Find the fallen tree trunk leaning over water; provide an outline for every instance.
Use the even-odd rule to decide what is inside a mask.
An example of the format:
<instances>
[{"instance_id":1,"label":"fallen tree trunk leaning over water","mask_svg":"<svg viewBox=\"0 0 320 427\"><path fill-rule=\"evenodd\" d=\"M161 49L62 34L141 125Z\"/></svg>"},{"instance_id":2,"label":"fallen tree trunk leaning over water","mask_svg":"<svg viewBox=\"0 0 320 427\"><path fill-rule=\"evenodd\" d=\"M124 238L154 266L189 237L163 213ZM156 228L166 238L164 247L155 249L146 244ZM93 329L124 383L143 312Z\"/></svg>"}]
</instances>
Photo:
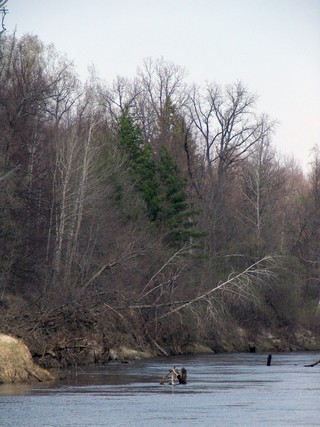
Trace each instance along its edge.
<instances>
[{"instance_id":1,"label":"fallen tree trunk leaning over water","mask_svg":"<svg viewBox=\"0 0 320 427\"><path fill-rule=\"evenodd\" d=\"M154 309L168 307L169 309L161 315L157 315L157 320L160 320L189 307L197 303L208 303L215 293L221 291L233 293L247 300L250 299L254 300L254 292L252 292L251 287L256 283L265 281L275 276L273 270L276 265L274 258L270 256L265 256L265 257L254 263L241 272L237 273L231 273L227 279L211 286L210 286L208 290L186 301L174 300L169 302L153 304L130 304L127 308L140 310L153 308ZM150 293L159 287L159 284L145 294L144 296Z\"/></svg>"}]
</instances>

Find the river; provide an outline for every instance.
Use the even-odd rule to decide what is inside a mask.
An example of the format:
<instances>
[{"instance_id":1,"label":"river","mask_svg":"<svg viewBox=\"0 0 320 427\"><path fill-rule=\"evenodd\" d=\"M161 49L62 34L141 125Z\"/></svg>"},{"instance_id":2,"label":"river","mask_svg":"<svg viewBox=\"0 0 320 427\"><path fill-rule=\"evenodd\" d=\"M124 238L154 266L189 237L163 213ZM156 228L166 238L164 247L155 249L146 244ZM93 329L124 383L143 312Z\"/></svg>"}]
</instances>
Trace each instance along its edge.
<instances>
[{"instance_id":1,"label":"river","mask_svg":"<svg viewBox=\"0 0 320 427\"><path fill-rule=\"evenodd\" d=\"M62 427L135 426L139 427L176 426L270 426L274 427L301 426L320 426L320 366L304 367L320 359L320 353L273 353L271 366L267 366L267 354L245 353L203 355L162 358L135 361L129 364L113 362L105 366L94 367L83 370L79 369L69 372L65 379L46 384L20 385L0 385L0 427ZM161 377L173 366L187 368L188 380L187 385L159 385Z\"/></svg>"}]
</instances>

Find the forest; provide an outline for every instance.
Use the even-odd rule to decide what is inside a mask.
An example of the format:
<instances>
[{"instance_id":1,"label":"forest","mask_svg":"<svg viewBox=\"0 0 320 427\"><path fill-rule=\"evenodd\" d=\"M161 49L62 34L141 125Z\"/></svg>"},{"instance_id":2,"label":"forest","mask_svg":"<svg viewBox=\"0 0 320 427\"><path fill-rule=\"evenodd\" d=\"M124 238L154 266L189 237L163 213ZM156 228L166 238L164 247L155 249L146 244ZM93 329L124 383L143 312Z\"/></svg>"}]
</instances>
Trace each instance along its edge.
<instances>
[{"instance_id":1,"label":"forest","mask_svg":"<svg viewBox=\"0 0 320 427\"><path fill-rule=\"evenodd\" d=\"M304 173L294 160L280 157L271 142L279 124L257 109L257 97L240 81L225 86L213 81L201 86L189 82L187 70L163 58L146 58L131 79L121 75L110 83L92 69L87 82L80 81L72 61L33 35L3 34L0 42L0 332L22 337L43 365L98 362L109 359L111 350L124 346L156 354L179 354L206 347L214 351L253 351L319 349L320 237L320 149L314 146L309 174Z\"/></svg>"}]
</instances>

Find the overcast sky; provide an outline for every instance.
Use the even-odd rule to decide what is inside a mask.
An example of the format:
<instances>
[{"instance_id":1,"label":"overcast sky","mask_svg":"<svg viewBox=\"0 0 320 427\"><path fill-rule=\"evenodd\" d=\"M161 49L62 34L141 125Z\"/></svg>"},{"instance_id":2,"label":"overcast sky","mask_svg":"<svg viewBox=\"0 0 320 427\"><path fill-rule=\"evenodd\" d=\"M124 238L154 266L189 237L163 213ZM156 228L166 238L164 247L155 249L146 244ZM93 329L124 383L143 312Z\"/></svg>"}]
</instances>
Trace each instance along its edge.
<instances>
[{"instance_id":1,"label":"overcast sky","mask_svg":"<svg viewBox=\"0 0 320 427\"><path fill-rule=\"evenodd\" d=\"M90 0L68 0L62 1L36 0L8 0L6 6L9 12L5 21L7 31L11 33L16 30L18 37L27 32L38 35L45 44L53 43L58 50L67 54L75 63L77 71L82 78L86 78L88 66L95 65L98 75L107 82L112 82L116 75L132 77L145 57L164 58L188 69L190 80L203 85L206 81L224 84L240 81L252 92L259 95L258 110L281 122L273 139L275 149L289 156L293 155L306 171L312 147L320 142L320 0Z\"/></svg>"}]
</instances>

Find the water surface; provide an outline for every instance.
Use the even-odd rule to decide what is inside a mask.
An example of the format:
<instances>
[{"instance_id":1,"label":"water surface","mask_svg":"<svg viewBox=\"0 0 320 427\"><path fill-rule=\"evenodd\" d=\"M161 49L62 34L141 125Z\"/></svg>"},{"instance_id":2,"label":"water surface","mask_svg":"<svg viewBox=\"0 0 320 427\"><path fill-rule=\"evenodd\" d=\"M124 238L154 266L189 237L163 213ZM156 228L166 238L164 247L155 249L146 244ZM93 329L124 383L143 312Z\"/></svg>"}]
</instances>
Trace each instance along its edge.
<instances>
[{"instance_id":1,"label":"water surface","mask_svg":"<svg viewBox=\"0 0 320 427\"><path fill-rule=\"evenodd\" d=\"M184 356L135 361L129 364L115 363L83 370L70 371L65 379L47 384L19 385L0 385L0 427L52 427L135 426L139 427L150 426L281 426L320 426L320 365L313 367L304 366L320 359L320 353L287 353L273 354L271 366L266 366L267 354L231 354ZM159 385L161 377L173 366L187 368L189 382L185 385Z\"/></svg>"}]
</instances>

